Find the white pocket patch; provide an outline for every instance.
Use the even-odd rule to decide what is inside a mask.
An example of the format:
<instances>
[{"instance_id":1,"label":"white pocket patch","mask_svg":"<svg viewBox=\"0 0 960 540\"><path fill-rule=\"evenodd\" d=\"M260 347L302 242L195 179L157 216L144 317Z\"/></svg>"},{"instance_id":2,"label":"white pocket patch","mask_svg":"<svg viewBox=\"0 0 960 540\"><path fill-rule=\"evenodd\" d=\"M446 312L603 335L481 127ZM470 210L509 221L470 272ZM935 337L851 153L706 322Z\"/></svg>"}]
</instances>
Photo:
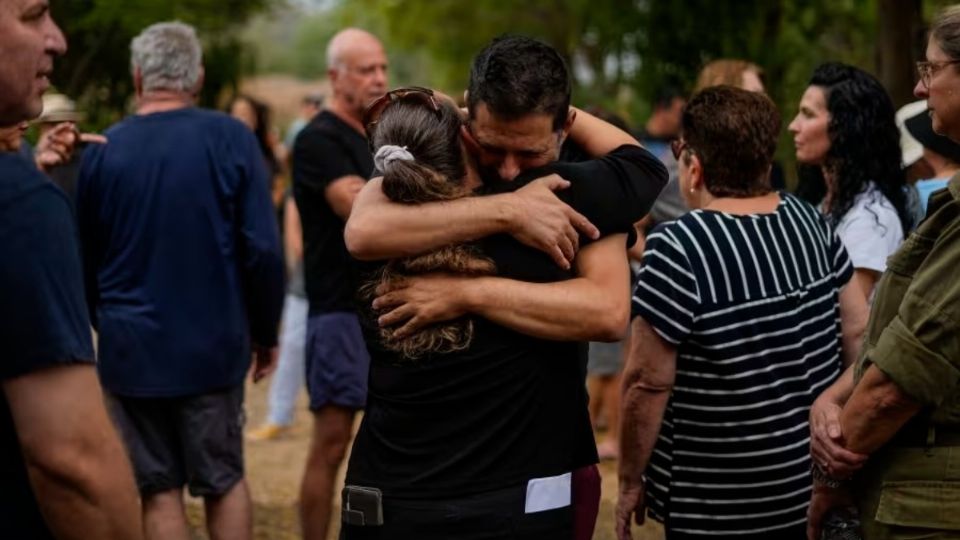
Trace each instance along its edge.
<instances>
[{"instance_id":1,"label":"white pocket patch","mask_svg":"<svg viewBox=\"0 0 960 540\"><path fill-rule=\"evenodd\" d=\"M527 514L556 509L571 505L572 473L568 472L557 476L532 479L528 481L525 504L525 513Z\"/></svg>"}]
</instances>

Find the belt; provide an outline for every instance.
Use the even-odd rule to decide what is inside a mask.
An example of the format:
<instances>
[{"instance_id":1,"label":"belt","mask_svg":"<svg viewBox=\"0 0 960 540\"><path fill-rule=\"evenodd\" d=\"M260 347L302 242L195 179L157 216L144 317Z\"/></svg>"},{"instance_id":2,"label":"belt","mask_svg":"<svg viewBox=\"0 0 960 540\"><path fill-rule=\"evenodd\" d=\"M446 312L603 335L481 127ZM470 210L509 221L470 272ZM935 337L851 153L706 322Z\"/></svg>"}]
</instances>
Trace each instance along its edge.
<instances>
[{"instance_id":1,"label":"belt","mask_svg":"<svg viewBox=\"0 0 960 540\"><path fill-rule=\"evenodd\" d=\"M960 426L950 425L938 425L917 421L910 421L891 439L890 444L897 447L943 447L960 446Z\"/></svg>"}]
</instances>

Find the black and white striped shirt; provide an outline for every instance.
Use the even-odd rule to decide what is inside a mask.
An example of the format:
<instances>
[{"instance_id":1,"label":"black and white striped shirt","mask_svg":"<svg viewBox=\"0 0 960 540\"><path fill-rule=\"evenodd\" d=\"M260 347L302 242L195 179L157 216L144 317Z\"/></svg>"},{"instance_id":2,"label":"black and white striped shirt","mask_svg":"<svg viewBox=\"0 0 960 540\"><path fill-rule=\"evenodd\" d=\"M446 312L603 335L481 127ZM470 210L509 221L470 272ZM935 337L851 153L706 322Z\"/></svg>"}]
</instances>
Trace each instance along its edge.
<instances>
[{"instance_id":1,"label":"black and white striped shirt","mask_svg":"<svg viewBox=\"0 0 960 540\"><path fill-rule=\"evenodd\" d=\"M755 534L770 537L782 529L802 527L811 491L809 451L808 410L815 397L838 377L841 365L838 291L851 278L853 270L847 252L831 227L813 207L788 194L781 194L781 203L773 213L740 216L699 209L656 229L649 237L633 300L634 315L642 316L666 340L678 346L676 382L647 472L650 511L676 535L727 537Z\"/></svg>"}]
</instances>

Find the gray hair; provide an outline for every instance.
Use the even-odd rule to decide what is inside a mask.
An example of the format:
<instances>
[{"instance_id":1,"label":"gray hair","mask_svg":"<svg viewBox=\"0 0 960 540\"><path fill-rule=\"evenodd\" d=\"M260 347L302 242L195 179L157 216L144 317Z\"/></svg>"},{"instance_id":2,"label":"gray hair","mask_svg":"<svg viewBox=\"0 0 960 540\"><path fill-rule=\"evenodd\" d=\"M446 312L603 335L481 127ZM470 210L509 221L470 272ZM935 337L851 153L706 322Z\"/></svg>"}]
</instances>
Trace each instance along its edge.
<instances>
[{"instance_id":1,"label":"gray hair","mask_svg":"<svg viewBox=\"0 0 960 540\"><path fill-rule=\"evenodd\" d=\"M943 51L952 60L960 60L960 4L946 8L939 13L931 25L930 36Z\"/></svg>"},{"instance_id":2,"label":"gray hair","mask_svg":"<svg viewBox=\"0 0 960 540\"><path fill-rule=\"evenodd\" d=\"M181 22L176 21L152 24L131 41L131 69L141 71L143 91L161 90L186 91L194 90L200 79L202 67L202 50L194 28Z\"/></svg>"}]
</instances>

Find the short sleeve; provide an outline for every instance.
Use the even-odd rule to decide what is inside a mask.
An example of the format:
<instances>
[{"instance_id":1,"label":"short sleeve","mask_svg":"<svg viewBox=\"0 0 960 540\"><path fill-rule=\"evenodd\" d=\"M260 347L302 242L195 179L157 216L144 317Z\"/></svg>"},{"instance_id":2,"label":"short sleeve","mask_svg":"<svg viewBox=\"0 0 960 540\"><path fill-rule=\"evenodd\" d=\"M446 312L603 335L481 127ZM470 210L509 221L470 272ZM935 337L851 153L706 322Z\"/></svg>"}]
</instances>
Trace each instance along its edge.
<instances>
[{"instance_id":1,"label":"short sleeve","mask_svg":"<svg viewBox=\"0 0 960 540\"><path fill-rule=\"evenodd\" d=\"M844 218L838 228L838 232L848 252L854 269L867 269L882 273L886 269L887 259L896 249L903 240L902 227L896 213L885 205L876 202L865 206L857 205Z\"/></svg>"},{"instance_id":2,"label":"short sleeve","mask_svg":"<svg viewBox=\"0 0 960 540\"><path fill-rule=\"evenodd\" d=\"M0 260L0 286L3 298L0 302L0 339L4 343L5 357L0 363L0 377L7 379L56 364L94 361L91 332L84 297L80 257L72 214L65 196L50 183L33 189L5 210L0 229L0 244L4 252Z\"/></svg>"},{"instance_id":3,"label":"short sleeve","mask_svg":"<svg viewBox=\"0 0 960 540\"><path fill-rule=\"evenodd\" d=\"M692 330L700 300L696 279L682 245L673 234L670 224L656 228L648 237L632 300L632 315L642 317L666 340L676 345L681 343L688 337Z\"/></svg>"},{"instance_id":4,"label":"short sleeve","mask_svg":"<svg viewBox=\"0 0 960 540\"><path fill-rule=\"evenodd\" d=\"M346 148L328 132L308 125L298 136L294 145L292 170L294 182L316 193L323 194L328 186L336 180L346 176L357 175L356 168L350 160L350 155Z\"/></svg>"},{"instance_id":5,"label":"short sleeve","mask_svg":"<svg viewBox=\"0 0 960 540\"><path fill-rule=\"evenodd\" d=\"M830 251L829 255L833 274L837 288L841 289L849 282L853 275L854 267L844 243L836 232L829 228L828 231L830 242Z\"/></svg>"}]
</instances>

